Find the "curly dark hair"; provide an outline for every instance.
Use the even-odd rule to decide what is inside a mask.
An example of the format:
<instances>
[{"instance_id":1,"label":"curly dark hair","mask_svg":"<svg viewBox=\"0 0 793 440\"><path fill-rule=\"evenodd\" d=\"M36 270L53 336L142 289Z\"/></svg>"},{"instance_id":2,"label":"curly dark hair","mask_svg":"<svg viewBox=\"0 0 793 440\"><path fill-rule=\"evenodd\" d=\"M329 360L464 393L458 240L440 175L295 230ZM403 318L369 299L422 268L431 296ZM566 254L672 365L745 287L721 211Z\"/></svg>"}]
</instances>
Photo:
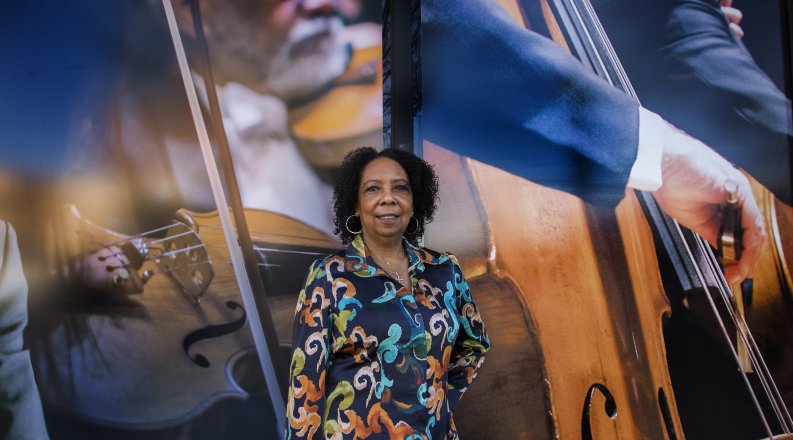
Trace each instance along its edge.
<instances>
[{"instance_id":1,"label":"curly dark hair","mask_svg":"<svg viewBox=\"0 0 793 440\"><path fill-rule=\"evenodd\" d=\"M439 183L433 167L419 157L409 152L393 148L387 148L379 151L371 147L359 147L346 155L338 172L333 195L334 225L334 232L344 244L351 243L355 236L347 229L346 224L348 217L354 214L358 201L358 193L361 175L366 165L378 158L384 157L397 161L406 172L413 196L413 217L418 221L418 227L412 235L406 231L405 236L411 243L416 244L418 239L425 232L425 225L433 220L437 205ZM360 221L351 220L350 227L356 230L360 229Z\"/></svg>"}]
</instances>

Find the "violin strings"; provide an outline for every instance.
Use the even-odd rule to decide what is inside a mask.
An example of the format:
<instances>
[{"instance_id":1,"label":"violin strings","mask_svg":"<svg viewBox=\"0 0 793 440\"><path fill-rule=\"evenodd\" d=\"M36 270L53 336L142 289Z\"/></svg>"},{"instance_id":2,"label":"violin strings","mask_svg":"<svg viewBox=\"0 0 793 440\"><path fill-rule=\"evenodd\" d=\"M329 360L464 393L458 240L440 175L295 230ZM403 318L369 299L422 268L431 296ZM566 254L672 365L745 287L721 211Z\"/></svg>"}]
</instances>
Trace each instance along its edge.
<instances>
[{"instance_id":1,"label":"violin strings","mask_svg":"<svg viewBox=\"0 0 793 440\"><path fill-rule=\"evenodd\" d=\"M610 60L611 64L615 69L615 73L620 80L620 85L625 93L632 97L639 104L638 96L629 79L627 74L624 69L608 36L599 19L597 19L597 15L591 2L587 0L581 0L584 11L598 36L606 51L605 56ZM605 65L602 66L605 72ZM615 85L613 81L610 82Z\"/></svg>"},{"instance_id":2,"label":"violin strings","mask_svg":"<svg viewBox=\"0 0 793 440\"><path fill-rule=\"evenodd\" d=\"M152 275L168 273L194 266L205 264L211 264L214 262L231 263L231 260L226 258L217 258L215 259L208 259L175 266L168 266L167 269L152 271ZM294 265L271 263L257 263L257 267L273 268L282 267L302 267L302 265ZM114 270L119 269L129 269L132 263L123 264L112 266L106 266L109 268Z\"/></svg>"},{"instance_id":3,"label":"violin strings","mask_svg":"<svg viewBox=\"0 0 793 440\"><path fill-rule=\"evenodd\" d=\"M171 266L166 270L158 271L154 271L153 274L157 274L170 272L197 265L216 262L231 263L231 259L227 258L208 258L205 260L197 261L182 265L176 266ZM155 261L163 257L166 257L199 248L205 248L210 246L203 244L200 244L156 254L146 258L145 261ZM257 251L265 251L302 254L309 255L324 255L319 252L304 252L298 251L294 252L285 250L255 247ZM302 267L302 265L290 264L266 263L257 263L257 267L275 268L276 267ZM130 269L133 263L126 263L107 267L114 270L119 269ZM111 254L115 256L123 255L124 252ZM226 247L221 245L211 245L213 246Z\"/></svg>"},{"instance_id":4,"label":"violin strings","mask_svg":"<svg viewBox=\"0 0 793 440\"><path fill-rule=\"evenodd\" d=\"M112 242L106 243L102 243L99 248L89 253L95 253L105 249L125 243L138 238L142 238L173 227L184 224L178 222L168 225L154 229L130 236L122 238ZM79 236L88 235L84 232L79 230L76 232Z\"/></svg>"},{"instance_id":5,"label":"violin strings","mask_svg":"<svg viewBox=\"0 0 793 440\"><path fill-rule=\"evenodd\" d=\"M227 246L220 244L212 244L208 245L203 243L170 250L147 256L144 260L149 261L161 258L188 252L191 250L196 249L213 247L218 248L224 248ZM313 251L306 251L282 249L259 246L254 246L253 249L261 254L272 253L293 254L298 255L321 256L325 255L325 252ZM147 243L149 244L165 242L184 235L195 234L195 232L192 230ZM259 263L258 266L285 266L282 265ZM115 252L109 256L116 256L123 255L123 252ZM216 259L219 261L230 261L230 259ZM127 267L131 264L127 264L122 267ZM161 249L159 246L153 249Z\"/></svg>"},{"instance_id":6,"label":"violin strings","mask_svg":"<svg viewBox=\"0 0 793 440\"><path fill-rule=\"evenodd\" d=\"M266 253L271 253L292 254L299 255L320 256L326 256L328 252L294 250L273 248L258 246L254 246L253 249L261 254ZM216 249L221 248L225 248L225 245L219 244L205 244L204 246L207 248L212 248Z\"/></svg>"},{"instance_id":7,"label":"violin strings","mask_svg":"<svg viewBox=\"0 0 793 440\"><path fill-rule=\"evenodd\" d=\"M770 378L770 386L781 410L783 418L787 423L786 433L791 433L793 430L793 420L782 395L777 386L772 376L763 356L760 354L760 350L751 332L749 332L748 336L754 352L758 353L758 361L766 375ZM746 326L744 317L740 317ZM785 423L782 423L784 429Z\"/></svg>"},{"instance_id":8,"label":"violin strings","mask_svg":"<svg viewBox=\"0 0 793 440\"><path fill-rule=\"evenodd\" d=\"M283 233L279 232L280 233L267 234L280 237L298 239L302 241L311 241L319 243L327 243L329 240L326 238L317 238L305 237L304 235ZM214 225L201 225L202 229L213 229L222 231L222 227ZM324 248L329 247L326 245L320 246Z\"/></svg>"},{"instance_id":9,"label":"violin strings","mask_svg":"<svg viewBox=\"0 0 793 440\"><path fill-rule=\"evenodd\" d=\"M152 271L151 275L166 274L176 271L191 267L205 264L210 263L211 265L212 261L210 260L205 260L203 261L195 262L182 265L178 266L170 266L156 271Z\"/></svg>"},{"instance_id":10,"label":"violin strings","mask_svg":"<svg viewBox=\"0 0 793 440\"><path fill-rule=\"evenodd\" d=\"M747 348L751 363L755 370L780 425L786 433L790 433L793 422L782 397L760 351L744 317L736 308L735 298L729 285L710 247L703 238L697 236L697 244L701 252L706 256L706 260L720 285L718 293L737 331L737 335Z\"/></svg>"},{"instance_id":11,"label":"violin strings","mask_svg":"<svg viewBox=\"0 0 793 440\"><path fill-rule=\"evenodd\" d=\"M258 246L254 246L254 250L258 252L286 253L292 254L307 255L318 256L322 256L327 255L323 252L313 251L301 251L281 249L265 247Z\"/></svg>"},{"instance_id":12,"label":"violin strings","mask_svg":"<svg viewBox=\"0 0 793 440\"><path fill-rule=\"evenodd\" d=\"M201 248L205 248L205 244L199 244L177 249L159 253L154 255L150 255L145 258L146 261L156 260L165 257L172 257L180 253L187 253L194 249Z\"/></svg>"},{"instance_id":13,"label":"violin strings","mask_svg":"<svg viewBox=\"0 0 793 440\"><path fill-rule=\"evenodd\" d=\"M193 249L200 248L205 248L206 246L201 240L200 236L192 229L182 223L175 223L170 225L165 226L121 239L113 242L101 244L99 248L93 251L88 251L89 254L98 252L137 238L141 238L169 228L180 226L187 228L186 231L167 236L162 238L150 241L145 243L147 247L153 245L169 242L178 238L188 235L194 235L200 244L170 250L153 255L147 255L143 261L148 261L165 256L168 256L182 252L187 252ZM116 257L124 255L124 251L119 251L100 257ZM77 231L78 235L83 235L82 231ZM163 249L158 246L153 249Z\"/></svg>"},{"instance_id":14,"label":"violin strings","mask_svg":"<svg viewBox=\"0 0 793 440\"><path fill-rule=\"evenodd\" d=\"M191 230L189 227L187 231L172 235L169 235L161 239L154 240L148 243L149 245L154 244L158 244L164 242L187 235L194 235L198 237L197 233L192 229Z\"/></svg>"}]
</instances>

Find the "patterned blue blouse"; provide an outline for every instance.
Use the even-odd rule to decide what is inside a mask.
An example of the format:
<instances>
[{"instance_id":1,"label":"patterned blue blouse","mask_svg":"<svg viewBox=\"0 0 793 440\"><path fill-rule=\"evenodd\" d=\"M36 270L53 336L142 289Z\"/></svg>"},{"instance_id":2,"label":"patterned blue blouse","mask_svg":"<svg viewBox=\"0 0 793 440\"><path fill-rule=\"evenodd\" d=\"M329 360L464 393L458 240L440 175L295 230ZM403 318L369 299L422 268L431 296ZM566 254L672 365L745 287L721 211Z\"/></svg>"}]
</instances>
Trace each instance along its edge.
<instances>
[{"instance_id":1,"label":"patterned blue blouse","mask_svg":"<svg viewBox=\"0 0 793 440\"><path fill-rule=\"evenodd\" d=\"M458 439L452 415L462 395L473 380L491 343L455 256L413 246L403 241L409 260L409 271L412 289L402 286L375 263L359 234L345 250L313 263L296 307L287 409L288 421L287 438L361 439L365 438L418 439Z\"/></svg>"}]
</instances>

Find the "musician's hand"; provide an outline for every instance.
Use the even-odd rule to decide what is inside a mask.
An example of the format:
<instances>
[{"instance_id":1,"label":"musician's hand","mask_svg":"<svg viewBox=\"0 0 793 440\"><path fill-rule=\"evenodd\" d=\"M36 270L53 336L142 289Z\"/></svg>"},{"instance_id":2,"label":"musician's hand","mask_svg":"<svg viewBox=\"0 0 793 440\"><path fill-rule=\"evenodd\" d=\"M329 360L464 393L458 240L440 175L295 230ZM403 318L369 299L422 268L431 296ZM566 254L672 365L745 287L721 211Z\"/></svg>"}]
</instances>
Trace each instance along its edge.
<instances>
[{"instance_id":1,"label":"musician's hand","mask_svg":"<svg viewBox=\"0 0 793 440\"><path fill-rule=\"evenodd\" d=\"M113 246L102 248L98 251L84 257L82 264L82 274L84 286L95 291L100 291L108 293L121 293L125 294L134 293L138 290L132 281L130 270L135 270L130 268L129 261L120 248Z\"/></svg>"},{"instance_id":2,"label":"musician's hand","mask_svg":"<svg viewBox=\"0 0 793 440\"><path fill-rule=\"evenodd\" d=\"M728 21L730 28L733 32L738 38L743 38L744 32L740 25L743 15L741 11L733 7L732 8L733 0L720 0L721 10L725 17Z\"/></svg>"},{"instance_id":3,"label":"musician's hand","mask_svg":"<svg viewBox=\"0 0 793 440\"><path fill-rule=\"evenodd\" d=\"M726 182L732 179L738 186L738 195L739 203L742 208L743 246L742 257L738 263L728 266L725 271L728 281L735 282L752 276L759 252L766 235L760 211L752 193L750 185L746 177L723 158L704 144L669 125L664 135L662 169L663 186L654 192L654 196L664 210L681 224L699 234L715 247L721 223L721 209L727 198Z\"/></svg>"}]
</instances>

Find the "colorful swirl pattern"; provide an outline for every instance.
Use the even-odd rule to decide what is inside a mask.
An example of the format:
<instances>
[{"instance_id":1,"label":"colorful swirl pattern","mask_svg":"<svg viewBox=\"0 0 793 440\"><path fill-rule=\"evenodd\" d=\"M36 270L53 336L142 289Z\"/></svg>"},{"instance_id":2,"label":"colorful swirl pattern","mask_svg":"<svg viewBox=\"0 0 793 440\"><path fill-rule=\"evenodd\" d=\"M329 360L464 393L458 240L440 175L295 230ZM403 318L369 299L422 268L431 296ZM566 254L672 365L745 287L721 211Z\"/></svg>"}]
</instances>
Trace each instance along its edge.
<instances>
[{"instance_id":1,"label":"colorful swirl pattern","mask_svg":"<svg viewBox=\"0 0 793 440\"><path fill-rule=\"evenodd\" d=\"M287 409L288 419L287 438L362 439L386 438L403 440L458 439L452 415L462 395L475 378L490 344L485 328L455 256L404 244L409 260L411 286L403 287L373 261L360 235L345 250L314 262L299 296L295 312L292 354Z\"/></svg>"}]
</instances>

